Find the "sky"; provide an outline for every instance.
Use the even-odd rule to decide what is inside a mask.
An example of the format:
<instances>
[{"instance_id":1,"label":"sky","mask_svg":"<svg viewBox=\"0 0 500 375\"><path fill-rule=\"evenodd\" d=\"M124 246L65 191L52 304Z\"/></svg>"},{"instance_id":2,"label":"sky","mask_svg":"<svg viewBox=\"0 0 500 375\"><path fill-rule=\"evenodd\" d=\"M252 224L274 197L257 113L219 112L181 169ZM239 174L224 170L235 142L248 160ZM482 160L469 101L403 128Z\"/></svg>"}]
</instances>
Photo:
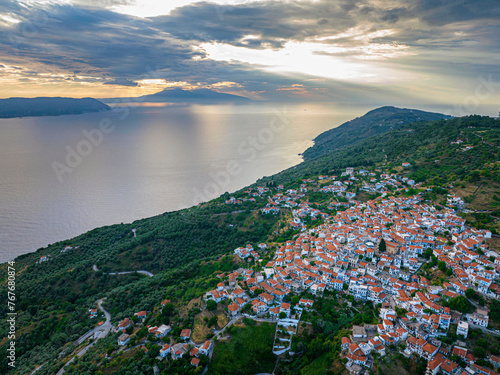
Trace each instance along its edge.
<instances>
[{"instance_id":1,"label":"sky","mask_svg":"<svg viewBox=\"0 0 500 375\"><path fill-rule=\"evenodd\" d=\"M500 0L216 0L204 2L181 0L1 0L0 5L0 98L14 97L59 96L108 98L137 96L178 87L189 89L207 88L266 101L329 101L348 104L359 103L406 105L446 105L458 112L498 111L500 84Z\"/></svg>"}]
</instances>

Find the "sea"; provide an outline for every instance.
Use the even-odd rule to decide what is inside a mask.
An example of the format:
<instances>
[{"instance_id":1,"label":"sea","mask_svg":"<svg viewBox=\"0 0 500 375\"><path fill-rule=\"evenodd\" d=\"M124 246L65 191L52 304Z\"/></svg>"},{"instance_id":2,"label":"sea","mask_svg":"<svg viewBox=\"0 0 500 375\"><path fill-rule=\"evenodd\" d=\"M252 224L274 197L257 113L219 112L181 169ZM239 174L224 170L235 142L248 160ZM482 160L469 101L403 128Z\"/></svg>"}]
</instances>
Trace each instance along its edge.
<instances>
[{"instance_id":1,"label":"sea","mask_svg":"<svg viewBox=\"0 0 500 375\"><path fill-rule=\"evenodd\" d=\"M301 153L313 144L313 139L321 133L355 117L362 115L372 108L352 107L330 103L223 105L169 105L154 103L143 103L136 105L122 104L111 111L78 115L0 119L0 262L11 260L17 256L65 239L71 238L97 227L128 222L191 206L216 197L225 192L235 192L264 176L268 176L299 164L302 160Z\"/></svg>"}]
</instances>

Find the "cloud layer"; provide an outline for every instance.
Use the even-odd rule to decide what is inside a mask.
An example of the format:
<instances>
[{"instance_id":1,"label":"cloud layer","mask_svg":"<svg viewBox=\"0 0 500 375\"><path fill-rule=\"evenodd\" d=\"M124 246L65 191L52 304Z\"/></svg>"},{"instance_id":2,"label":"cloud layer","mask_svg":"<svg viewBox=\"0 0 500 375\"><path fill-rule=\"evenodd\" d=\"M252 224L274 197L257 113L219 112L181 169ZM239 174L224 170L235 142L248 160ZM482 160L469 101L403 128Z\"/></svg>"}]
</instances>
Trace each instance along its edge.
<instances>
[{"instance_id":1,"label":"cloud layer","mask_svg":"<svg viewBox=\"0 0 500 375\"><path fill-rule=\"evenodd\" d=\"M458 97L467 95L467 90L472 90L479 74L500 76L497 52L500 48L500 3L496 0L318 0L314 1L298 0L238 1L225 5L204 2L188 4L172 10L169 14L146 18L116 12L117 6L135 3L128 0L109 0L102 2L88 0L43 2L4 0L0 5L0 95L6 98L14 88L32 90L41 84L49 88L77 85L83 93L86 88L107 97L110 90L132 90L147 89L148 80L163 80L167 86L169 82L185 82L189 86L217 88L259 98L294 98L364 100L374 91L379 98L399 97L403 92L409 98L438 98L448 92L449 85L455 84L458 91L453 94Z\"/></svg>"}]
</instances>

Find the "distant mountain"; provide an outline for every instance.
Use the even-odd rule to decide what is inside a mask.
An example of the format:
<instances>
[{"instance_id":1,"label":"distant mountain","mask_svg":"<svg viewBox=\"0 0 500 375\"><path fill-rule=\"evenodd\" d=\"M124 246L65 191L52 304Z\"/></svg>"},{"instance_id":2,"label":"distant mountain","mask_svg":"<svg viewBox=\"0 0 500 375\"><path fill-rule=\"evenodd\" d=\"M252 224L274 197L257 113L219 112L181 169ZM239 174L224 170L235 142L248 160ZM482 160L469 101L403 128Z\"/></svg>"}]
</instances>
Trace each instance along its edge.
<instances>
[{"instance_id":1,"label":"distant mountain","mask_svg":"<svg viewBox=\"0 0 500 375\"><path fill-rule=\"evenodd\" d=\"M240 103L251 102L251 99L244 97L231 94L221 93L208 89L186 90L179 88L174 89L166 89L160 92L154 94L137 97L125 98L118 98L104 99L103 101L110 103L118 101L123 102L127 100L139 102L161 102L182 103L186 102L189 103L193 102L208 103Z\"/></svg>"},{"instance_id":2,"label":"distant mountain","mask_svg":"<svg viewBox=\"0 0 500 375\"><path fill-rule=\"evenodd\" d=\"M385 106L373 110L360 117L347 122L337 127L324 132L314 139L315 144L305 151L303 155L306 160L320 156L337 149L354 144L366 138L387 132L406 124L421 121L430 121L452 117L442 114L422 111L418 110L402 108L398 108L391 106Z\"/></svg>"},{"instance_id":3,"label":"distant mountain","mask_svg":"<svg viewBox=\"0 0 500 375\"><path fill-rule=\"evenodd\" d=\"M80 114L90 112L106 111L111 109L109 106L93 98L84 98L80 99L55 97L38 97L36 98L16 98L0 99L0 118L28 117L33 116L46 116L69 115Z\"/></svg>"}]
</instances>

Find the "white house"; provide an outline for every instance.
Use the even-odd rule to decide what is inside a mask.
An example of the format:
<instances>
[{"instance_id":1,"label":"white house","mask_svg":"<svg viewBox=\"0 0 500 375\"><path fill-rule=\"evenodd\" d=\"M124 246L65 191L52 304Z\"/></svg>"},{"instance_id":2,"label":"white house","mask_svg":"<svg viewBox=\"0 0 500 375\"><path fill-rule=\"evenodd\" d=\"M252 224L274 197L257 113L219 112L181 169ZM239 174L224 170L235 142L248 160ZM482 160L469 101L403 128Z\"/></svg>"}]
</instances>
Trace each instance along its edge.
<instances>
[{"instance_id":1,"label":"white house","mask_svg":"<svg viewBox=\"0 0 500 375\"><path fill-rule=\"evenodd\" d=\"M459 321L457 328L457 332L456 333L457 335L461 335L465 338L467 338L469 328L469 324L467 322L463 321Z\"/></svg>"},{"instance_id":2,"label":"white house","mask_svg":"<svg viewBox=\"0 0 500 375\"><path fill-rule=\"evenodd\" d=\"M123 333L123 334L119 336L118 340L118 344L122 346L122 345L126 345L130 340L130 335Z\"/></svg>"}]
</instances>

